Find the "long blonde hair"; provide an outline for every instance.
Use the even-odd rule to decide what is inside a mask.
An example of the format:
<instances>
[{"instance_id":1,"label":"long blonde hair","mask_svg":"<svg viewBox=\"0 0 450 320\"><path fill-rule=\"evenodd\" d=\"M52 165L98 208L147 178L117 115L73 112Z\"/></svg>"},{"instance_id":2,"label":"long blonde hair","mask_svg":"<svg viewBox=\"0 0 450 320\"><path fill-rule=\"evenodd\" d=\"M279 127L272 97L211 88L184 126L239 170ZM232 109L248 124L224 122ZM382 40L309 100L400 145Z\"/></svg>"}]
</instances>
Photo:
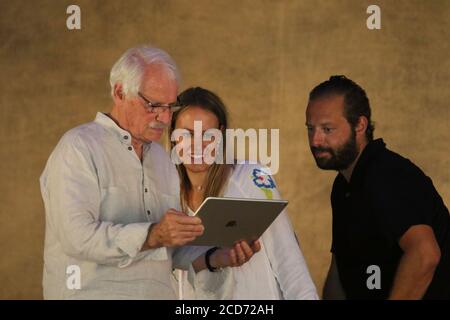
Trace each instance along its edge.
<instances>
[{"instance_id":1,"label":"long blonde hair","mask_svg":"<svg viewBox=\"0 0 450 320\"><path fill-rule=\"evenodd\" d=\"M226 107L222 101L217 95L210 91L199 87L194 87L186 90L181 93L178 98L180 104L185 107L173 114L169 135L169 139L175 129L175 125L178 117L181 113L191 106L199 107L212 113L217 117L222 133L222 149L225 159L226 147L225 131L228 126L228 119ZM204 191L204 198L211 197L218 197L222 196L230 174L233 168L234 164L222 164L214 163L209 167L206 179L206 185ZM177 169L180 179L180 201L182 210L187 213L188 207L189 194L192 190L192 185L187 174L187 170L183 164L179 164Z\"/></svg>"}]
</instances>

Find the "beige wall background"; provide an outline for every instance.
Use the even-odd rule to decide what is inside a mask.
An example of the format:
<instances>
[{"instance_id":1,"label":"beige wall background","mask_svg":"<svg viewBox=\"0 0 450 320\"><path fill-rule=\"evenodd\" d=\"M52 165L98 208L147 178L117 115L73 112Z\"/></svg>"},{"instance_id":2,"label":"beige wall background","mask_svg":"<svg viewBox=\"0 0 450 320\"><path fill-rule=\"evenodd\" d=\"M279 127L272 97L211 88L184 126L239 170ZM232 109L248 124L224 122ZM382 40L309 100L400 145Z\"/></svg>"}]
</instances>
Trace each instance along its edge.
<instances>
[{"instance_id":1,"label":"beige wall background","mask_svg":"<svg viewBox=\"0 0 450 320\"><path fill-rule=\"evenodd\" d=\"M0 5L0 172L1 176L0 193L0 299L40 299L43 260L44 212L39 190L38 179L50 153L63 133L74 126L93 120L96 111L108 111L111 105L108 80L110 67L127 48L149 42L167 50L179 64L184 80L183 89L197 84L217 92L228 104L234 128L280 128L280 171L275 177L282 195L290 200L289 211L316 285L321 290L330 260L331 218L329 195L335 173L317 170L308 148L304 112L309 90L332 74L346 74L365 88L371 101L377 137L383 137L390 148L411 159L431 177L447 205L450 197L450 132L449 128L450 74L450 0L415 1L376 1L382 11L382 30L371 31L366 28L367 8L373 1L341 1L321 0L263 1L236 0L230 1L182 0L166 1L99 1L1 0ZM81 7L81 30L69 31L66 27L66 9L72 3Z\"/></svg>"}]
</instances>

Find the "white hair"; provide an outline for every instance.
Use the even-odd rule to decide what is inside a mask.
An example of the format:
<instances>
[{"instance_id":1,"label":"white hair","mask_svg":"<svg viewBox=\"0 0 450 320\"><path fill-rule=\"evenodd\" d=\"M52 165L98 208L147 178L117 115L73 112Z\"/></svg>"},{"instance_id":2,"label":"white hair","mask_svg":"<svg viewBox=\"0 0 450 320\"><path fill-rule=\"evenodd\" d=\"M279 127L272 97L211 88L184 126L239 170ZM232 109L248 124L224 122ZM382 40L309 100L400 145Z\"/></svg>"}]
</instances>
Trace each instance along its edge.
<instances>
[{"instance_id":1,"label":"white hair","mask_svg":"<svg viewBox=\"0 0 450 320\"><path fill-rule=\"evenodd\" d=\"M156 64L163 65L167 70L169 77L173 78L177 83L178 87L180 87L180 75L176 64L169 54L163 50L152 46L142 46L128 49L114 65L111 70L110 75L111 95L114 95L114 85L121 82L123 88L123 92L125 96L133 97L137 95L141 85L143 72L145 67L152 64Z\"/></svg>"}]
</instances>

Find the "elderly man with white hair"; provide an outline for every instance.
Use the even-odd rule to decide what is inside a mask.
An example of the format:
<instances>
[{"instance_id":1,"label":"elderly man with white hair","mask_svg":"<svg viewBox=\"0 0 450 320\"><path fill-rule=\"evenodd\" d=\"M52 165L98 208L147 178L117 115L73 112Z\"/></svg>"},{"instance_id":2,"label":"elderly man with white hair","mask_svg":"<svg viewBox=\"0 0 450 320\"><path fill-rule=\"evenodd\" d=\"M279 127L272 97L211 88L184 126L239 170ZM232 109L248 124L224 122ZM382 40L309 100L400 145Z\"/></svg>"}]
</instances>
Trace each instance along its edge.
<instances>
[{"instance_id":1,"label":"elderly man with white hair","mask_svg":"<svg viewBox=\"0 0 450 320\"><path fill-rule=\"evenodd\" d=\"M205 257L206 248L184 246L202 234L204 228L199 218L188 216L179 211L179 186L176 169L162 147L156 143L177 108L177 94L179 87L179 74L175 63L167 53L157 48L145 46L130 49L114 64L110 76L111 90L114 106L109 114L97 113L95 120L70 130L63 136L50 156L40 181L46 216L43 287L45 299L173 299L177 297L171 270L176 267L190 270L195 276L193 282L205 294L204 298L226 297L227 292L220 292L226 282L230 281L228 266L239 266L246 262L260 247L259 243L237 245L232 248L218 250ZM206 269L225 268L213 274Z\"/></svg>"}]
</instances>

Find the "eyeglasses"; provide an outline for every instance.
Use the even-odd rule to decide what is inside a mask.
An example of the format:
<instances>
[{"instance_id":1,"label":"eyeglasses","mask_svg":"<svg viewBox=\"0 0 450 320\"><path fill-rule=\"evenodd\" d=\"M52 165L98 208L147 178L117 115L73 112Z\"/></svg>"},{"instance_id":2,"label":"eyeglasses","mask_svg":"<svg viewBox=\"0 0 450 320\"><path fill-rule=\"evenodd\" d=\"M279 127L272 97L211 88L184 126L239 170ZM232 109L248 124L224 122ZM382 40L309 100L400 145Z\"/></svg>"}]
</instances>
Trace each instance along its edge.
<instances>
[{"instance_id":1,"label":"eyeglasses","mask_svg":"<svg viewBox=\"0 0 450 320\"><path fill-rule=\"evenodd\" d=\"M172 113L179 111L183 106L180 102L178 98L176 102L165 105L161 105L156 103L154 103L149 100L140 92L138 92L139 97L143 99L145 103L145 108L151 113L155 113L160 114L168 110Z\"/></svg>"}]
</instances>

